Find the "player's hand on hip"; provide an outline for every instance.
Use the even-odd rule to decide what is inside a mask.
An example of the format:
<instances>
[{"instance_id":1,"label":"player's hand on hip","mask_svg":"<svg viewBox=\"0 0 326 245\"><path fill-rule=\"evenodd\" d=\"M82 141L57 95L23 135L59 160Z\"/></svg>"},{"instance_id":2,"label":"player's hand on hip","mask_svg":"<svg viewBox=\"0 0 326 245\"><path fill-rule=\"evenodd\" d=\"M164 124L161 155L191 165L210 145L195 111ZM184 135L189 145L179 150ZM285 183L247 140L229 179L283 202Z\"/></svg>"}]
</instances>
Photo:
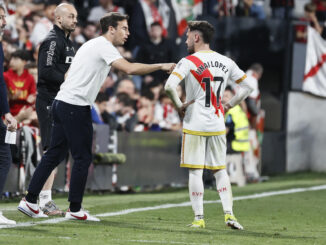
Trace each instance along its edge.
<instances>
[{"instance_id":1,"label":"player's hand on hip","mask_svg":"<svg viewBox=\"0 0 326 245\"><path fill-rule=\"evenodd\" d=\"M223 104L224 111L225 113L229 111L231 108L231 106L227 103L225 104Z\"/></svg>"},{"instance_id":2,"label":"player's hand on hip","mask_svg":"<svg viewBox=\"0 0 326 245\"><path fill-rule=\"evenodd\" d=\"M5 116L5 124L6 124L9 131L16 131L17 127L17 122L15 118L10 114L12 113L6 113Z\"/></svg>"},{"instance_id":3,"label":"player's hand on hip","mask_svg":"<svg viewBox=\"0 0 326 245\"><path fill-rule=\"evenodd\" d=\"M163 63L162 66L161 70L162 69L164 71L166 71L170 74L174 69L176 65L175 63Z\"/></svg>"},{"instance_id":4,"label":"player's hand on hip","mask_svg":"<svg viewBox=\"0 0 326 245\"><path fill-rule=\"evenodd\" d=\"M186 110L189 105L194 103L195 101L196 100L191 100L191 101L183 103L182 105L178 110L179 115L181 119L183 119L185 115Z\"/></svg>"}]
</instances>

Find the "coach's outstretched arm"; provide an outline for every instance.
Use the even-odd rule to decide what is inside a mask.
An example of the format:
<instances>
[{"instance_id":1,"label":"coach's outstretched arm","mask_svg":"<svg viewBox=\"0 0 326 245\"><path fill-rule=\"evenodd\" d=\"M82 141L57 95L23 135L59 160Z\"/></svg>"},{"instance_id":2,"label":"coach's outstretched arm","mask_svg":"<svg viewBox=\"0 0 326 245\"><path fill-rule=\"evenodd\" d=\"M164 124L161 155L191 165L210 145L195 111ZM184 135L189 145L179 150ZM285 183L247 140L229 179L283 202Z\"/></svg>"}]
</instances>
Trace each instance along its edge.
<instances>
[{"instance_id":1,"label":"coach's outstretched arm","mask_svg":"<svg viewBox=\"0 0 326 245\"><path fill-rule=\"evenodd\" d=\"M231 108L237 105L249 96L253 90L253 88L248 84L247 79L246 77L242 82L238 84L239 88L236 93L232 98L230 101L223 105L224 107L225 112L226 112Z\"/></svg>"},{"instance_id":2,"label":"coach's outstretched arm","mask_svg":"<svg viewBox=\"0 0 326 245\"><path fill-rule=\"evenodd\" d=\"M159 70L168 71L166 72L171 73L175 66L175 63L170 63L152 64L134 63L128 62L126 59L122 58L117 60L112 63L112 67L113 67L126 73L129 75L142 75L150 73Z\"/></svg>"}]
</instances>

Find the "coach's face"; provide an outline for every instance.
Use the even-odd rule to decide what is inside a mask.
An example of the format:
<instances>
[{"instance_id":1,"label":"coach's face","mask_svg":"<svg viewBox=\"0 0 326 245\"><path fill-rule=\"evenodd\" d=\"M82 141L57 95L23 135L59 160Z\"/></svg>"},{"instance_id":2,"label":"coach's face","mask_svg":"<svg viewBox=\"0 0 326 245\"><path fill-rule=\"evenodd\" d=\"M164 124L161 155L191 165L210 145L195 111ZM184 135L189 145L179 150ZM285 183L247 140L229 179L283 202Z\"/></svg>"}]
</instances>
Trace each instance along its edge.
<instances>
[{"instance_id":1,"label":"coach's face","mask_svg":"<svg viewBox=\"0 0 326 245\"><path fill-rule=\"evenodd\" d=\"M71 5L68 5L68 4L61 7L62 8L59 12L57 19L58 23L61 25L62 29L69 32L73 32L75 30L77 22L77 12L75 8Z\"/></svg>"},{"instance_id":2,"label":"coach's face","mask_svg":"<svg viewBox=\"0 0 326 245\"><path fill-rule=\"evenodd\" d=\"M4 10L0 8L0 31L2 32L6 25L6 16Z\"/></svg>"},{"instance_id":3,"label":"coach's face","mask_svg":"<svg viewBox=\"0 0 326 245\"><path fill-rule=\"evenodd\" d=\"M127 20L122 20L124 21L119 21L117 26L118 27L114 28L115 33L114 31L113 45L118 46L122 45L126 42L129 35L130 34L129 31Z\"/></svg>"},{"instance_id":4,"label":"coach's face","mask_svg":"<svg viewBox=\"0 0 326 245\"><path fill-rule=\"evenodd\" d=\"M187 33L187 37L186 41L187 49L189 53L189 54L193 54L194 52L195 35L195 34L196 33L192 32L188 29Z\"/></svg>"}]
</instances>

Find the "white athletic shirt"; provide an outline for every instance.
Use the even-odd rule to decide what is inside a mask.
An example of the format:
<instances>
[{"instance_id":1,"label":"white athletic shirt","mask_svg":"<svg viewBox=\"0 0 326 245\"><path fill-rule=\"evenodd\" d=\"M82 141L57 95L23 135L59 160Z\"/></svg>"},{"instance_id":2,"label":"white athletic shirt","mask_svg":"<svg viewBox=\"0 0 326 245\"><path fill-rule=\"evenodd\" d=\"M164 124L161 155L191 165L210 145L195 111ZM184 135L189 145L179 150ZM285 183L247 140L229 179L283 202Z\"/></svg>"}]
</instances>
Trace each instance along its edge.
<instances>
[{"instance_id":1,"label":"white athletic shirt","mask_svg":"<svg viewBox=\"0 0 326 245\"><path fill-rule=\"evenodd\" d=\"M183 132L190 134L206 136L219 135L225 134L225 125L224 121L223 108L221 104L221 97L223 94L227 83L241 83L246 77L245 73L239 68L233 60L214 51L200 51L180 60L167 82L176 87L185 77L186 99L187 102L194 100L196 101L187 107L186 113L183 122ZM174 75L180 79L174 79L173 75Z\"/></svg>"},{"instance_id":2,"label":"white athletic shirt","mask_svg":"<svg viewBox=\"0 0 326 245\"><path fill-rule=\"evenodd\" d=\"M116 47L104 37L100 36L87 42L80 47L75 56L68 72L67 77L62 85L55 99L71 104L83 106L93 104L100 89L110 71L112 62L122 57Z\"/></svg>"}]
</instances>

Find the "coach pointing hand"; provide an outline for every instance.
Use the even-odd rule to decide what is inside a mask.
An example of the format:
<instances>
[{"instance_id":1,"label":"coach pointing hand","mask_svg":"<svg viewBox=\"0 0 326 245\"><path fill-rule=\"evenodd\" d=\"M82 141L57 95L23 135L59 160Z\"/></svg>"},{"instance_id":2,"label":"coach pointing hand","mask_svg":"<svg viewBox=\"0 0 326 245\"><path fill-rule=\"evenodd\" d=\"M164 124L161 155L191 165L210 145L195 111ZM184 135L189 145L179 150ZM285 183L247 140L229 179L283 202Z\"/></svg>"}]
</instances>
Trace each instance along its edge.
<instances>
[{"instance_id":1,"label":"coach pointing hand","mask_svg":"<svg viewBox=\"0 0 326 245\"><path fill-rule=\"evenodd\" d=\"M112 66L128 74L134 74L141 75L160 70L168 71L172 70L175 64L171 63L165 64L153 64L131 63L122 57L116 47L124 44L129 35L128 22L127 24L128 16L112 12L101 18L100 25L103 33L101 36L88 41L78 50L71 65L64 83L61 86L52 106L53 124L50 147L44 155L33 176L30 184L26 198L21 201L18 207L19 210L31 217L40 217L40 211L36 201L42 186L53 169L63 160L67 153L68 149L70 149L74 162L71 176L69 198L70 205L65 217L68 219L79 220L99 221L99 219L91 215L81 208L82 201L88 173L88 169L92 159L92 143L93 131L91 115L91 107Z\"/></svg>"}]
</instances>

